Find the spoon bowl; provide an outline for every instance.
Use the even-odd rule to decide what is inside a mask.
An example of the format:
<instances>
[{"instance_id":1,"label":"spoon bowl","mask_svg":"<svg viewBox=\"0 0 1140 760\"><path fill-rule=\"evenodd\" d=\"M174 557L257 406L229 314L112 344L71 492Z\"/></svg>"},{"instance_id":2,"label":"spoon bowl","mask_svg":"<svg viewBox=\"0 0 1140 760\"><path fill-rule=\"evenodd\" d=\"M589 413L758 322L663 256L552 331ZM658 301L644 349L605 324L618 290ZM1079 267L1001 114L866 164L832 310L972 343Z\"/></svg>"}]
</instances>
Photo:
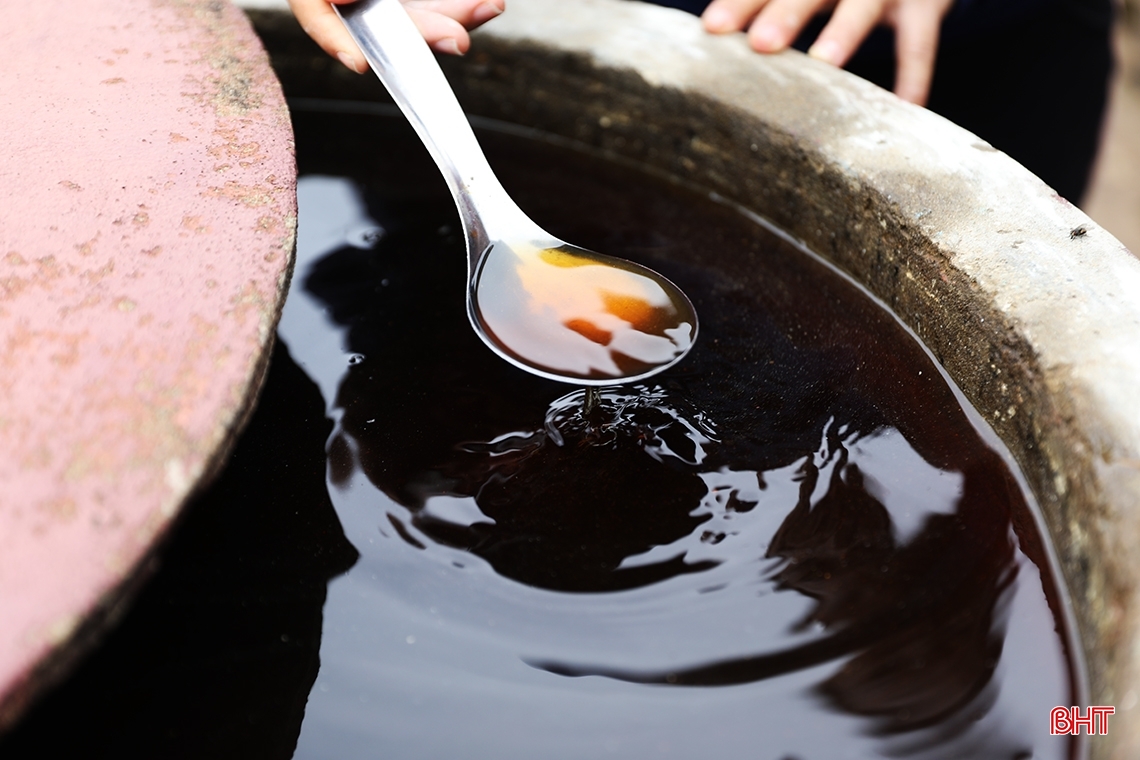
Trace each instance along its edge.
<instances>
[{"instance_id":1,"label":"spoon bowl","mask_svg":"<svg viewBox=\"0 0 1140 760\"><path fill-rule=\"evenodd\" d=\"M467 296L468 316L483 340L506 360L531 372L551 379L598 385L646 378L678 362L691 347L695 329L695 316L687 298L676 286L650 269L551 239L540 244L495 242L481 254L474 268Z\"/></svg>"},{"instance_id":2,"label":"spoon bowl","mask_svg":"<svg viewBox=\"0 0 1140 760\"><path fill-rule=\"evenodd\" d=\"M647 267L574 246L544 231L516 205L494 175L454 94L427 45L398 0L362 0L354 4L334 6L374 70L426 146L446 180L457 205L464 232L468 262L467 312L473 328L485 344L507 361L535 375L580 385L606 385L643 379L678 363L692 347L697 333L697 317L691 302L676 285Z\"/></svg>"}]
</instances>

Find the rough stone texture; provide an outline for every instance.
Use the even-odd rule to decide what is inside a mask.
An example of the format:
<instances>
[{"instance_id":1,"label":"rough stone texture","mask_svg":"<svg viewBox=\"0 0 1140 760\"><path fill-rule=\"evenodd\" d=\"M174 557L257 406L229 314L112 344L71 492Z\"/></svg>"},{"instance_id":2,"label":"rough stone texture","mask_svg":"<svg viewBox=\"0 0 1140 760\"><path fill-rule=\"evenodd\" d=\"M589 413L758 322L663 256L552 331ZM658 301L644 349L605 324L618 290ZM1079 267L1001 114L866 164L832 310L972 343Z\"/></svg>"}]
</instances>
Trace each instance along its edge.
<instances>
[{"instance_id":1,"label":"rough stone texture","mask_svg":"<svg viewBox=\"0 0 1140 760\"><path fill-rule=\"evenodd\" d=\"M62 0L27 4L0 31L5 58L0 90L0 308L0 505L0 728L14 721L36 692L55 679L113 616L149 563L150 552L192 492L221 460L259 387L290 270L295 224L295 176L291 131L280 88L246 19L232 6L216 0Z\"/></svg>"},{"instance_id":2,"label":"rough stone texture","mask_svg":"<svg viewBox=\"0 0 1140 760\"><path fill-rule=\"evenodd\" d=\"M861 281L913 328L1009 446L1041 504L1079 622L1092 693L1079 696L1083 703L1116 705L1111 735L1091 742L1095 758L1140 758L1140 302L1140 263L1116 240L1015 162L966 131L856 78L794 53L762 57L751 52L741 36L709 37L687 14L617 0L510 0L510 10L480 31L467 58L449 64L449 75L471 112L540 128L608 151L709 189L775 222ZM253 14L290 96L373 100L386 98L374 78L354 76L317 52L286 16L267 11Z\"/></svg>"}]
</instances>

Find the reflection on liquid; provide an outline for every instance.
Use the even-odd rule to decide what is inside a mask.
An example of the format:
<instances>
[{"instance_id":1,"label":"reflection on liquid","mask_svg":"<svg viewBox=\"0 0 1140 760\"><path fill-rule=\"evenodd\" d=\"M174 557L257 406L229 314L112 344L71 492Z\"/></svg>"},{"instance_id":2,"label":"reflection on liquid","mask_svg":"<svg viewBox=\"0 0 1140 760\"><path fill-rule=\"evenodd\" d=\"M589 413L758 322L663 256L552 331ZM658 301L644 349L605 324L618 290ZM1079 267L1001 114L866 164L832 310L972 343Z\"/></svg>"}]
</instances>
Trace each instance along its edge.
<instances>
[{"instance_id":1,"label":"reflection on liquid","mask_svg":"<svg viewBox=\"0 0 1140 760\"><path fill-rule=\"evenodd\" d=\"M556 233L645 263L681 284L703 314L705 337L684 363L651 385L603 389L601 404L586 413L580 392L566 396L555 384L521 374L487 353L465 327L462 307L449 293L463 276L461 243L445 224L445 202L394 200L385 185L314 176L304 179L301 202L329 225L298 279L311 312L328 314L341 352L337 365L300 359L323 387L338 424L328 447L332 496L354 542L368 541L358 573L379 601L372 625L412 628L420 597L449 633L439 654L416 659L420 682L381 681L396 703L407 690L444 707L455 699L435 674L441 667L460 693L478 693L490 712L527 729L519 736L485 724L451 723L457 739L522 758L531 742L564 747L558 756L581 756L615 721L652 726L651 736L674 748L699 735L704 752L736 756L762 735L790 755L871 756L1069 757L1074 748L1045 735L1047 709L1070 698L1069 674L1039 571L1023 493L999 456L984 443L933 365L890 318L846 284L729 210L667 193L628 193L596 166L590 190L559 194L535 217L560 220ZM501 172L513 195L537 203L554 192L523 157ZM385 649L345 651L340 665L329 642L330 675L403 656ZM373 247L338 245L334 229L364 225L381 230ZM404 750L442 746L428 717L398 714L421 728ZM316 696L308 719L314 733L342 703ZM759 726L743 714L776 715L795 703L802 714ZM282 334L294 355L308 351L287 315ZM686 247L697 242L725 254L694 265ZM697 718L705 709L720 715L715 732ZM633 226L655 231L647 238L625 232ZM620 710L603 696L622 694Z\"/></svg>"},{"instance_id":2,"label":"reflection on liquid","mask_svg":"<svg viewBox=\"0 0 1140 760\"><path fill-rule=\"evenodd\" d=\"M495 346L529 367L564 376L591 379L638 377L673 364L690 349L696 334L695 316L685 296L671 283L645 267L567 246L549 248L517 243L510 246L499 241L480 258L473 285L473 316Z\"/></svg>"},{"instance_id":3,"label":"reflection on liquid","mask_svg":"<svg viewBox=\"0 0 1140 760\"><path fill-rule=\"evenodd\" d=\"M460 443L452 460L413 478L404 488L418 496L409 503L414 528L437 543L466 550L486 560L499 574L529 585L560 591L601 592L641 586L709 568L715 561L684 562L682 555L627 568L622 562L695 531L708 517L693 515L707 489L691 471L674 466L708 439L670 407L662 392L631 393L607 389L587 421L581 414L581 391L554 402L543 427L500 435L494 441ZM474 499L476 519L457 521L441 517L439 503ZM345 462L339 469L347 472L354 464ZM610 502L614 508L597 509Z\"/></svg>"},{"instance_id":4,"label":"reflection on liquid","mask_svg":"<svg viewBox=\"0 0 1140 760\"><path fill-rule=\"evenodd\" d=\"M555 663L534 663L541 668L570 676L601 675L632 682L692 686L725 686L769 678L849 655L855 655L819 687L836 705L856 714L882 719L877 727L884 732L907 731L945 721L970 704L989 682L1001 653L1003 634L998 618L1004 613L1001 598L1016 577L1013 539L1007 522L992 514L968 516L969 506L986 511L1009 502L1008 484L996 483L1002 493L966 493L955 515L929 515L920 534L903 546L895 544L890 513L867 489L866 479L843 442L822 465L825 482L821 482L821 466L810 458L801 465L801 497L772 538L765 556L779 560L769 577L777 589L796 591L815 601L814 608L793 626L800 631L818 624L828 635L800 645L727 660L653 672L638 672Z\"/></svg>"}]
</instances>

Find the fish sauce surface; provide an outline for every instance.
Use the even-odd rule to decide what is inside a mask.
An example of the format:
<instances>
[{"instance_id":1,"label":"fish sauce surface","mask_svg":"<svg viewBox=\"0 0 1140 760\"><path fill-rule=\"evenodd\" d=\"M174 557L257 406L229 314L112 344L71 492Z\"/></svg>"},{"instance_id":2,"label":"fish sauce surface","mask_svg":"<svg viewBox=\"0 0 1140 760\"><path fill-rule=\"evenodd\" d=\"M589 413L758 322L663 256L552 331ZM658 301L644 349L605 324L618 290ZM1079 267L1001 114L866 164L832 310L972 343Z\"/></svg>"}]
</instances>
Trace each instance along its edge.
<instances>
[{"instance_id":1,"label":"fish sauce surface","mask_svg":"<svg viewBox=\"0 0 1140 760\"><path fill-rule=\"evenodd\" d=\"M527 374L487 349L467 322L465 252L453 202L426 153L401 117L309 105L293 106L300 172L297 266L260 405L217 481L198 498L164 552L161 567L118 627L65 685L48 696L0 746L5 759L65 756L132 758L725 758L820 760L875 758L1073 759L1084 752L1073 738L1048 735L1050 708L1079 703L1081 691L1067 613L1028 495L995 440L899 322L842 276L744 214L702 193L570 147L504 130L480 133L493 167L525 212L558 237L648 266L685 290L701 316L701 338L682 362L644 382L585 390ZM588 341L610 328L593 322L578 327Z\"/></svg>"}]
</instances>

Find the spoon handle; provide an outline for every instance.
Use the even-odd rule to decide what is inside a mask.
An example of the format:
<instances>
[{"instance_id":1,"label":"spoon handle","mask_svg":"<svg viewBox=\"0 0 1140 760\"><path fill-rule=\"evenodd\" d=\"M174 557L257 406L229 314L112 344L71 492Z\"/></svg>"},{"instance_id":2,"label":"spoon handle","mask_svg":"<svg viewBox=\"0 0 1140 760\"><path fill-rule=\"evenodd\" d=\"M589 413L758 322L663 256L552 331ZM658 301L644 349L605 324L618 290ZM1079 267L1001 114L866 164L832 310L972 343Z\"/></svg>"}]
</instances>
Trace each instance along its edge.
<instances>
[{"instance_id":1,"label":"spoon handle","mask_svg":"<svg viewBox=\"0 0 1140 760\"><path fill-rule=\"evenodd\" d=\"M415 130L444 176L458 207L471 255L476 257L492 242L497 231L533 228L543 234L506 193L486 160L467 119L431 51L399 0L361 0L349 5L333 5L375 72Z\"/></svg>"}]
</instances>

